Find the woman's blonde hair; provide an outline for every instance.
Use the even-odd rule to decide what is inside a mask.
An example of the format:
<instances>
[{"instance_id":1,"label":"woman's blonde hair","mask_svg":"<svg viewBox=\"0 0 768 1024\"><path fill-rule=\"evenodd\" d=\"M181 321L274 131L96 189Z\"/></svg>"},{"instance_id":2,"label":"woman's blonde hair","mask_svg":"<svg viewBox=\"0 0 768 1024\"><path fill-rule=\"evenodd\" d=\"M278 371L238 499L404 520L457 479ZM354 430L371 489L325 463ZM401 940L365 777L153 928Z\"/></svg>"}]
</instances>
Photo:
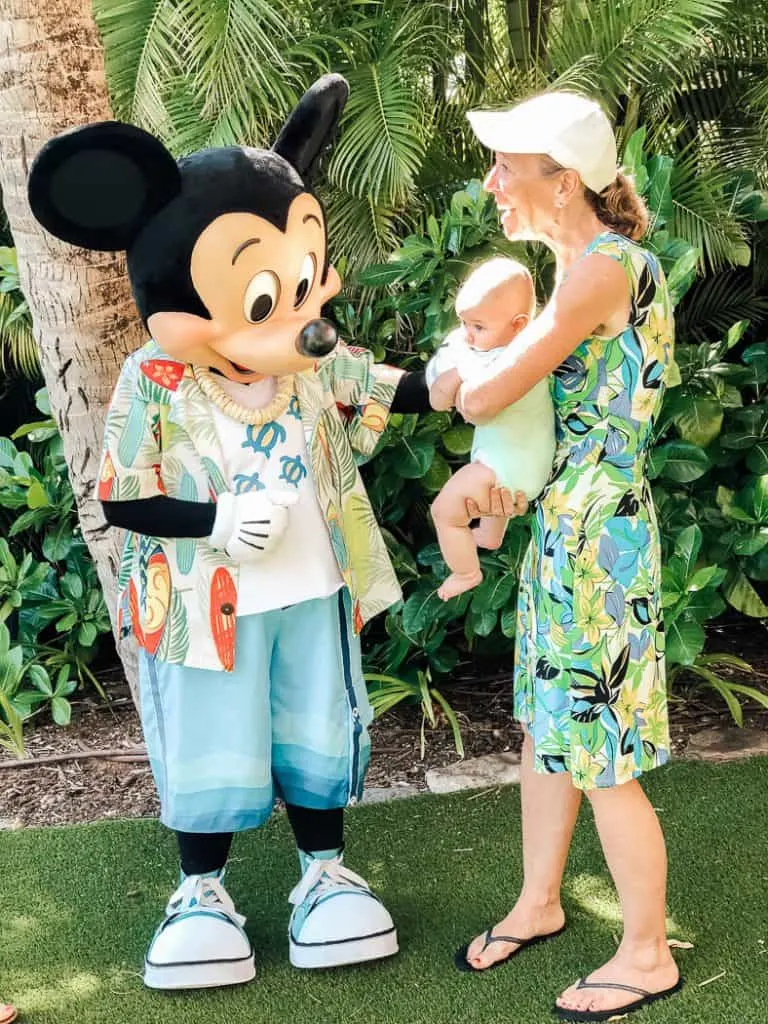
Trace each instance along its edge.
<instances>
[{"instance_id":1,"label":"woman's blonde hair","mask_svg":"<svg viewBox=\"0 0 768 1024\"><path fill-rule=\"evenodd\" d=\"M648 228L649 216L645 202L636 190L633 179L619 172L615 181L599 194L584 186L585 198L599 220L611 229L635 241L642 240ZM545 174L553 173L564 168L548 156L541 156Z\"/></svg>"}]
</instances>

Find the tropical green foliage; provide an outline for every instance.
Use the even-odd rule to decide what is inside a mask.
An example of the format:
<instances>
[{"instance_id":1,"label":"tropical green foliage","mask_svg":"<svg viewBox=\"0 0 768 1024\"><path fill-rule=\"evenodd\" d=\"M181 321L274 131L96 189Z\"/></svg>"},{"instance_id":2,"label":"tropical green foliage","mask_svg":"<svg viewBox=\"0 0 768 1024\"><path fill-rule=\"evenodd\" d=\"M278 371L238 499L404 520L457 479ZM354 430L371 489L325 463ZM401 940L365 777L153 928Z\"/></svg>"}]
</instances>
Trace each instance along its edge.
<instances>
[{"instance_id":1,"label":"tropical green foliage","mask_svg":"<svg viewBox=\"0 0 768 1024\"><path fill-rule=\"evenodd\" d=\"M768 1L759 0L442 0L338 0L320 5L301 0L93 0L104 41L115 114L155 131L177 152L226 143L268 144L301 91L320 73L332 69L347 75L352 89L337 148L328 163L323 191L331 214L333 250L355 268L386 257L405 228L407 234L450 188L481 174L488 157L469 135L464 111L472 104L506 104L532 91L554 86L590 92L602 98L616 121L620 137L626 141L640 124L653 124L652 149L672 152L677 158L673 231L692 242L713 269L748 263L744 212L727 191L727 171L747 171L764 180L768 147L768 92L764 67L768 56Z\"/></svg>"},{"instance_id":2,"label":"tropical green foliage","mask_svg":"<svg viewBox=\"0 0 768 1024\"><path fill-rule=\"evenodd\" d=\"M28 305L21 291L19 281L16 249L10 246L0 246L0 375L12 375L19 374L33 380L39 378L39 360L36 346L32 333L32 323Z\"/></svg>"},{"instance_id":3,"label":"tropical green foliage","mask_svg":"<svg viewBox=\"0 0 768 1024\"><path fill-rule=\"evenodd\" d=\"M0 437L0 613L0 742L21 754L21 723L37 711L47 707L58 724L67 724L70 716L69 695L87 680L102 691L90 667L104 634L111 632L110 620L95 570L80 532L58 432L51 418L20 428L13 437L29 439L32 452L18 448L12 439ZM45 391L38 393L38 409L50 418Z\"/></svg>"}]
</instances>

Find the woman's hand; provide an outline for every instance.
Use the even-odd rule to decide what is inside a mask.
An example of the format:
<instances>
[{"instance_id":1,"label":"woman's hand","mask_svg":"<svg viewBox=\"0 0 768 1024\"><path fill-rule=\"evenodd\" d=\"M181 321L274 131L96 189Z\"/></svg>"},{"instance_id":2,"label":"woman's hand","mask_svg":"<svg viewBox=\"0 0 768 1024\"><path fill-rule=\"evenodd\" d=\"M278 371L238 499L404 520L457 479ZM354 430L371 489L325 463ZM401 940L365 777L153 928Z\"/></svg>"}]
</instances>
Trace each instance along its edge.
<instances>
[{"instance_id":1,"label":"woman's hand","mask_svg":"<svg viewBox=\"0 0 768 1024\"><path fill-rule=\"evenodd\" d=\"M507 488L494 487L489 488L487 502L481 507L472 499L466 499L466 507L468 515L471 519L487 516L500 516L512 518L526 514L529 506L528 501L524 493L519 491L513 495Z\"/></svg>"}]
</instances>

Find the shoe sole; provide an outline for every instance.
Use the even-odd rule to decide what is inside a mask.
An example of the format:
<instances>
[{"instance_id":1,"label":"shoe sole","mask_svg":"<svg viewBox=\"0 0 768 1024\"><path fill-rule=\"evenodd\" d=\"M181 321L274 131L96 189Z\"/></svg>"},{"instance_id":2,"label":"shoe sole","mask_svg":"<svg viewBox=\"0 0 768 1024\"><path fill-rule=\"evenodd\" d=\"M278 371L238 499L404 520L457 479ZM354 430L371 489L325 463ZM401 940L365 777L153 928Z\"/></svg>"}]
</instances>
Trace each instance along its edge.
<instances>
[{"instance_id":1,"label":"shoe sole","mask_svg":"<svg viewBox=\"0 0 768 1024\"><path fill-rule=\"evenodd\" d=\"M292 966L302 969L320 969L337 967L381 959L395 955L399 950L396 929L369 937L337 942L312 944L300 944L289 939L289 958Z\"/></svg>"},{"instance_id":2,"label":"shoe sole","mask_svg":"<svg viewBox=\"0 0 768 1024\"><path fill-rule=\"evenodd\" d=\"M232 961L222 961L157 965L145 961L144 983L146 987L156 990L177 990L222 987L248 983L255 977L256 972L253 953L248 958Z\"/></svg>"}]
</instances>

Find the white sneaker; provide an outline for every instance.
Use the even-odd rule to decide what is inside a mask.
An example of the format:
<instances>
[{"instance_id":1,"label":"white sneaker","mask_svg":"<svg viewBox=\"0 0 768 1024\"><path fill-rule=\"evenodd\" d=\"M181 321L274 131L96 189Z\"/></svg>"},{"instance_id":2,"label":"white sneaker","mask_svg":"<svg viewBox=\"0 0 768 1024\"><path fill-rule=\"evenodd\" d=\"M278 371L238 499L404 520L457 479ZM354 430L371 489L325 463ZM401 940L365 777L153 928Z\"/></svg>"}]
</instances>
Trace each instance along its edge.
<instances>
[{"instance_id":1,"label":"white sneaker","mask_svg":"<svg viewBox=\"0 0 768 1024\"><path fill-rule=\"evenodd\" d=\"M294 906L289 925L289 951L291 964L300 968L326 968L358 963L390 956L398 952L397 934L391 916L378 898L373 894L365 880L345 867L339 857L331 860L313 860L299 883L290 894L289 900Z\"/></svg>"},{"instance_id":2,"label":"white sneaker","mask_svg":"<svg viewBox=\"0 0 768 1024\"><path fill-rule=\"evenodd\" d=\"M166 906L166 917L155 933L145 959L144 983L148 988L168 990L215 987L244 983L255 977L254 954L249 940L243 929L245 918L236 913L234 904L223 885L221 876L192 875L185 878Z\"/></svg>"}]
</instances>

